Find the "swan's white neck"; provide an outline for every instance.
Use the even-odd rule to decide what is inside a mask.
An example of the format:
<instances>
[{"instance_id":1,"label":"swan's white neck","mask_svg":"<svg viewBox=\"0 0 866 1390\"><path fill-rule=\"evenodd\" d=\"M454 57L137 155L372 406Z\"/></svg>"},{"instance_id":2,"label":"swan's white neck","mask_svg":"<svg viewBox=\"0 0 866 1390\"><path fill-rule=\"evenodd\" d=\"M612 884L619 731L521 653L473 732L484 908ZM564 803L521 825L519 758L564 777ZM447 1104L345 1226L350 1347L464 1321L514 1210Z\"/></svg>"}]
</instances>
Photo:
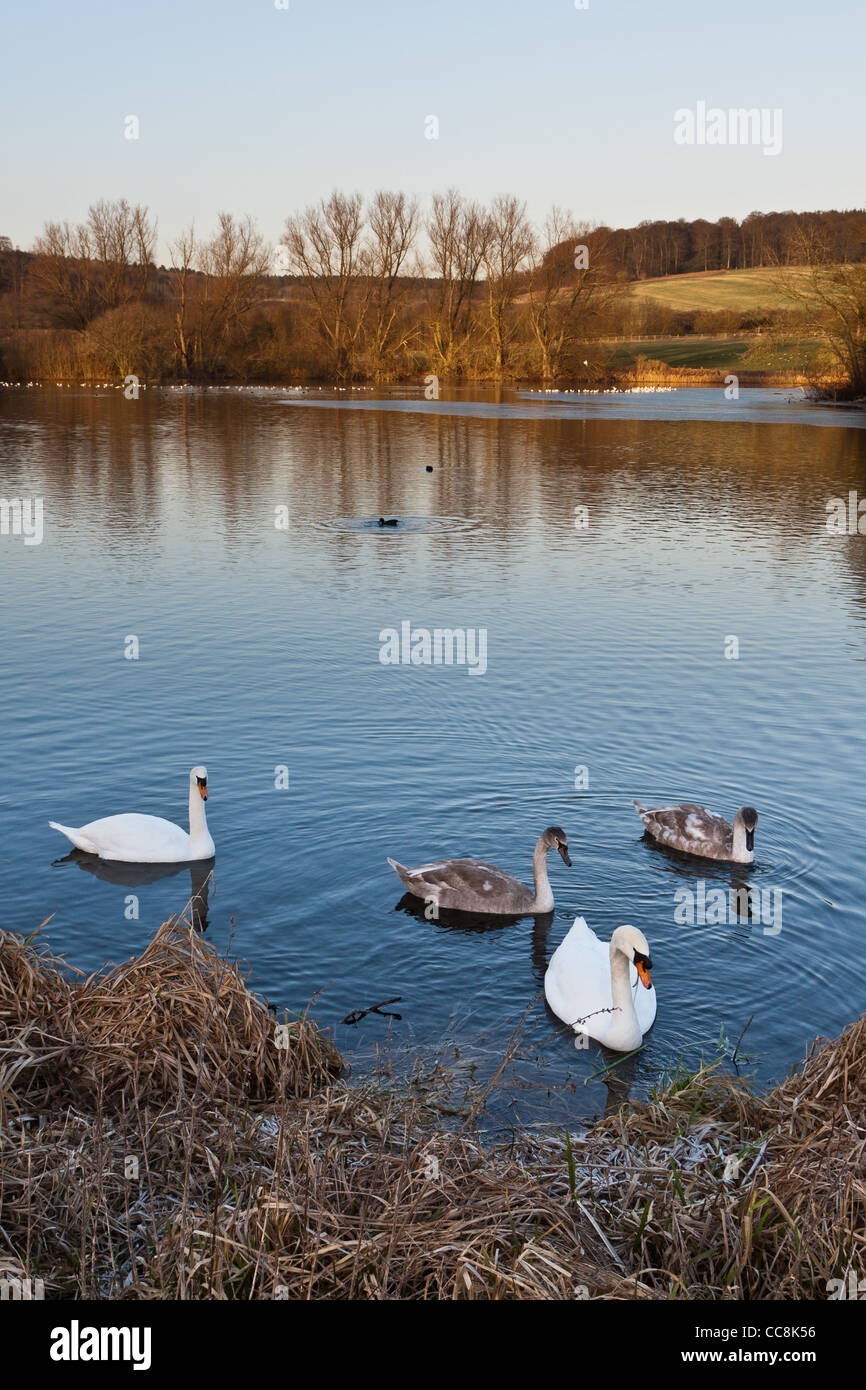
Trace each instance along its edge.
<instances>
[{"instance_id":1,"label":"swan's white neck","mask_svg":"<svg viewBox=\"0 0 866 1390\"><path fill-rule=\"evenodd\" d=\"M189 828L191 847L194 857L199 858L209 858L213 851L213 843L209 833L206 819L205 804L198 787L197 781L193 780L190 785L189 802Z\"/></svg>"},{"instance_id":2,"label":"swan's white neck","mask_svg":"<svg viewBox=\"0 0 866 1390\"><path fill-rule=\"evenodd\" d=\"M547 871L547 856L549 847L541 836L536 845L533 861L533 869L535 893L535 910L541 913L552 911L554 906L554 899Z\"/></svg>"},{"instance_id":3,"label":"swan's white neck","mask_svg":"<svg viewBox=\"0 0 866 1390\"><path fill-rule=\"evenodd\" d=\"M630 961L623 951L611 940L609 950L613 1007L618 1011L615 1016L617 1033L633 1034L634 1038L631 1046L639 1046L642 1034L635 1007L630 977Z\"/></svg>"},{"instance_id":4,"label":"swan's white neck","mask_svg":"<svg viewBox=\"0 0 866 1390\"><path fill-rule=\"evenodd\" d=\"M752 863L754 859L754 851L746 848L746 828L741 819L736 818L733 826L732 861L742 863Z\"/></svg>"}]
</instances>

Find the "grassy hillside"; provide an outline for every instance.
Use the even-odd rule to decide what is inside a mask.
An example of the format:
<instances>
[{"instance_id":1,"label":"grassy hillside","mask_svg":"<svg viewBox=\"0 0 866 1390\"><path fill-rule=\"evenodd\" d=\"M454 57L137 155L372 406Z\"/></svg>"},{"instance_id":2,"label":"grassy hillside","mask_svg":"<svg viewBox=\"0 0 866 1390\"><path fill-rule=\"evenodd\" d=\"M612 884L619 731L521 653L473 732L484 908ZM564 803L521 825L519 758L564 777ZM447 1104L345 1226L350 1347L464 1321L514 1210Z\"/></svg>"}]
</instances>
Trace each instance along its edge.
<instances>
[{"instance_id":1,"label":"grassy hillside","mask_svg":"<svg viewBox=\"0 0 866 1390\"><path fill-rule=\"evenodd\" d=\"M693 311L775 309L792 308L791 302L784 293L784 282L805 278L809 273L805 266L728 271L714 271L663 277L633 283L630 290L633 295L676 311Z\"/></svg>"},{"instance_id":2,"label":"grassy hillside","mask_svg":"<svg viewBox=\"0 0 866 1390\"><path fill-rule=\"evenodd\" d=\"M714 338L691 335L671 338L610 343L613 367L632 367L640 356L676 367L716 369L720 371L783 372L807 373L820 368L822 344L814 340L766 335L759 336L737 336Z\"/></svg>"}]
</instances>

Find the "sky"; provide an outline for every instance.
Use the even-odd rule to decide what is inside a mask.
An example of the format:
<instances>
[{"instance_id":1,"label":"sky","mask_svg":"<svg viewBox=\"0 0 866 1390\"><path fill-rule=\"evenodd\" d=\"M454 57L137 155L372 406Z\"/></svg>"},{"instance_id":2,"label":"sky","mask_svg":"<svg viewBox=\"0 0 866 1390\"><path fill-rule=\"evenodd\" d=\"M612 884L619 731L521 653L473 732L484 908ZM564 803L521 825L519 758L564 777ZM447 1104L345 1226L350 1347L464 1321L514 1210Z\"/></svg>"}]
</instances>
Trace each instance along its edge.
<instances>
[{"instance_id":1,"label":"sky","mask_svg":"<svg viewBox=\"0 0 866 1390\"><path fill-rule=\"evenodd\" d=\"M484 202L501 193L518 193L538 223L555 203L584 220L622 226L654 218L744 216L751 211L863 207L866 203L863 59L866 29L862 0L727 0L579 0L465 0L151 0L136 4L98 0L0 0L0 234L28 249L47 220L83 220L92 201L121 197L148 205L159 221L159 259L184 225L209 235L219 210L253 214L269 243L278 243L286 216L338 188L369 194L379 187L403 189L424 198L451 185ZM676 144L676 111L697 111L699 101L711 108L753 107L782 112L782 151L767 156L759 144ZM138 118L138 139L126 139L129 116Z\"/></svg>"}]
</instances>

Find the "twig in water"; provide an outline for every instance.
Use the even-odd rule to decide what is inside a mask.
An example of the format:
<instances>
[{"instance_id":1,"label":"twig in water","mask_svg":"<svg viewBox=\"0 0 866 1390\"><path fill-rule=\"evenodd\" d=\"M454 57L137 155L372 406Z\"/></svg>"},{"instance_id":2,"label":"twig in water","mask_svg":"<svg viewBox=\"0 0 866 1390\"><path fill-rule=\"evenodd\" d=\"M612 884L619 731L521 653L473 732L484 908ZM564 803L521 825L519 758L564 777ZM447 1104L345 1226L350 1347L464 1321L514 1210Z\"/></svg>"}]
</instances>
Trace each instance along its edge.
<instances>
[{"instance_id":1,"label":"twig in water","mask_svg":"<svg viewBox=\"0 0 866 1390\"><path fill-rule=\"evenodd\" d=\"M612 1013L618 1011L618 1006L601 1008L590 1013L575 1020L569 1027L573 1030L579 1024L585 1023L588 1019L603 1013Z\"/></svg>"},{"instance_id":2,"label":"twig in water","mask_svg":"<svg viewBox=\"0 0 866 1390\"><path fill-rule=\"evenodd\" d=\"M345 1025L355 1025L370 1013L377 1013L384 1017L401 1020L401 1013L383 1012L385 1005L403 1002L400 996L384 1000L379 1003L364 1009L353 1010L341 1021Z\"/></svg>"}]
</instances>

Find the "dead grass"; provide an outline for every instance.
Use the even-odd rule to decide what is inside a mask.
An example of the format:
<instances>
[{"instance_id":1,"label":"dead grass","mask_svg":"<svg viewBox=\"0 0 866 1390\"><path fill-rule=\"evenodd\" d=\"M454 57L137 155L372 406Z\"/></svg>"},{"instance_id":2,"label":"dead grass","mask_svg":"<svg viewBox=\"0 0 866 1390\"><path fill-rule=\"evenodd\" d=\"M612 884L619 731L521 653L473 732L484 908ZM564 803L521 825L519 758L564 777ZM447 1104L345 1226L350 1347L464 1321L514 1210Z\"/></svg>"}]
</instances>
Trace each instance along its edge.
<instances>
[{"instance_id":1,"label":"dead grass","mask_svg":"<svg viewBox=\"0 0 866 1390\"><path fill-rule=\"evenodd\" d=\"M684 387L714 387L724 389L727 377L734 373L741 387L794 387L815 385L815 372L771 368L749 369L735 363L726 368L679 366L639 355L631 367L616 367L615 378L618 387L653 386ZM832 388L841 384L836 378L822 378L822 384Z\"/></svg>"},{"instance_id":2,"label":"dead grass","mask_svg":"<svg viewBox=\"0 0 866 1390\"><path fill-rule=\"evenodd\" d=\"M335 1049L314 1026L301 1019L291 1022L283 1047L274 1046L276 1022L265 1004L248 991L238 965L212 951L183 918L163 924L141 956L77 981L35 943L0 932L0 1027L5 1035L0 1056L0 1096L8 1103L23 1091L28 1103L50 1104L58 1098L81 1104L99 1102L115 1107L142 1099L151 1105L192 1096L239 1102L246 1098L264 1100L285 1088L292 1095L308 1094L343 1065Z\"/></svg>"},{"instance_id":3,"label":"dead grass","mask_svg":"<svg viewBox=\"0 0 866 1390\"><path fill-rule=\"evenodd\" d=\"M339 1078L340 1060L326 1036L304 1018L291 1021L278 1048L273 1014L245 988L241 972L181 922L165 924L140 958L88 978L78 977L31 942L0 932L0 1274L44 1279L46 1297L331 1298L824 1298L827 1280L862 1268L866 1231L866 1016L836 1040L814 1048L797 1075L761 1097L711 1069L672 1083L650 1101L595 1124L584 1140L529 1134L486 1148L473 1133L444 1130L436 1099L441 1076L389 1087Z\"/></svg>"}]
</instances>

